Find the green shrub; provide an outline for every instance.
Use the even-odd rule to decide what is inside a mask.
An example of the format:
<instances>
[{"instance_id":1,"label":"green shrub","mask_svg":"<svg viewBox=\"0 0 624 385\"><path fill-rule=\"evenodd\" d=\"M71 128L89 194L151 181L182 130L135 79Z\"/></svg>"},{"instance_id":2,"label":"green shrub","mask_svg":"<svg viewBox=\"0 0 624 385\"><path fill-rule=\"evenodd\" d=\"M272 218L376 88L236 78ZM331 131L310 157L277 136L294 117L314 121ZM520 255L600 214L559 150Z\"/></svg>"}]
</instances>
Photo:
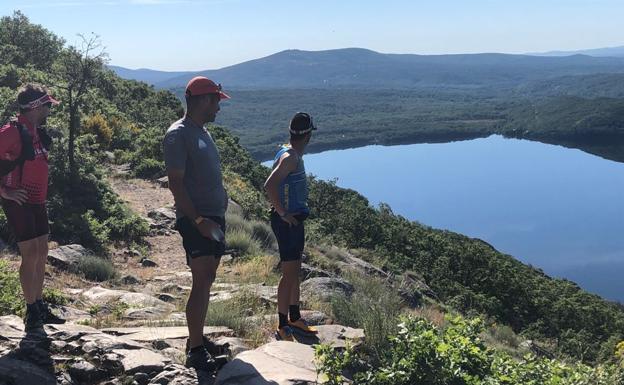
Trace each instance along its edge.
<instances>
[{"instance_id":1,"label":"green shrub","mask_svg":"<svg viewBox=\"0 0 624 385\"><path fill-rule=\"evenodd\" d=\"M110 260L95 256L85 256L80 259L75 272L84 275L85 278L93 281L102 282L112 279L116 274L114 267Z\"/></svg>"},{"instance_id":2,"label":"green shrub","mask_svg":"<svg viewBox=\"0 0 624 385\"><path fill-rule=\"evenodd\" d=\"M67 296L59 290L52 288L43 288L43 300L49 303L57 305L66 305L69 300Z\"/></svg>"},{"instance_id":3,"label":"green shrub","mask_svg":"<svg viewBox=\"0 0 624 385\"><path fill-rule=\"evenodd\" d=\"M62 244L78 243L99 253L105 253L107 245L113 242L142 243L149 229L147 223L128 208L114 192L107 182L99 162L93 154L99 152L90 134L79 138L77 142L76 162L79 166L77 174L72 178L66 171L66 160L63 156L66 151L66 140L55 142L55 151L51 152L50 182L48 206L51 223L51 238Z\"/></svg>"},{"instance_id":4,"label":"green shrub","mask_svg":"<svg viewBox=\"0 0 624 385\"><path fill-rule=\"evenodd\" d=\"M7 261L0 260L0 316L15 314L23 317L25 309L21 286L18 272L11 269Z\"/></svg>"},{"instance_id":5,"label":"green shrub","mask_svg":"<svg viewBox=\"0 0 624 385\"><path fill-rule=\"evenodd\" d=\"M2 240L9 241L12 235L10 230L8 224L6 217L3 210L0 209L0 239Z\"/></svg>"},{"instance_id":6,"label":"green shrub","mask_svg":"<svg viewBox=\"0 0 624 385\"><path fill-rule=\"evenodd\" d=\"M229 210L226 213L226 222L227 232L242 231L249 233L251 233L251 228L249 222L242 213L236 213Z\"/></svg>"},{"instance_id":7,"label":"green shrub","mask_svg":"<svg viewBox=\"0 0 624 385\"><path fill-rule=\"evenodd\" d=\"M144 158L136 161L131 164L131 169L136 176L149 179L159 177L164 175L164 163L158 160L150 158Z\"/></svg>"},{"instance_id":8,"label":"green shrub","mask_svg":"<svg viewBox=\"0 0 624 385\"><path fill-rule=\"evenodd\" d=\"M99 144L101 145L103 149L107 149L111 144L112 139L113 135L113 130L110 126L106 119L99 113L94 114L85 118L82 123L82 127L85 133L89 133L95 135Z\"/></svg>"},{"instance_id":9,"label":"green shrub","mask_svg":"<svg viewBox=\"0 0 624 385\"><path fill-rule=\"evenodd\" d=\"M270 225L265 222L254 220L250 222L252 236L257 240L264 249L271 249L275 248L277 242L274 234Z\"/></svg>"},{"instance_id":10,"label":"green shrub","mask_svg":"<svg viewBox=\"0 0 624 385\"><path fill-rule=\"evenodd\" d=\"M234 330L235 334L244 338L254 334L258 330L253 330L254 324L247 317L251 315L260 317L268 312L261 298L248 291L243 290L227 301L211 302L208 308L205 324L211 326L225 326Z\"/></svg>"},{"instance_id":11,"label":"green shrub","mask_svg":"<svg viewBox=\"0 0 624 385\"><path fill-rule=\"evenodd\" d=\"M397 321L403 305L402 300L394 289L388 286L385 282L375 278L353 273L347 275L348 281L353 285L355 290L350 297L336 296L331 303L332 312L338 323L347 326L364 329L366 337L364 348L373 360L379 361L388 349L389 343L387 336L393 334L396 330Z\"/></svg>"},{"instance_id":12,"label":"green shrub","mask_svg":"<svg viewBox=\"0 0 624 385\"><path fill-rule=\"evenodd\" d=\"M402 318L397 332L389 338L390 343L387 353L378 364L373 364L359 353L355 355L349 348L345 353L325 348L317 348L316 353L319 371L325 374L332 384L338 384L342 379L341 374L347 369L353 374L354 384L363 385L624 385L624 372L619 365L600 365L594 368L583 364L574 365L530 355L518 360L487 347L479 337L483 330L483 323L478 319L466 320L459 317L449 318L447 327L439 329L427 321L411 317Z\"/></svg>"},{"instance_id":13,"label":"green shrub","mask_svg":"<svg viewBox=\"0 0 624 385\"><path fill-rule=\"evenodd\" d=\"M253 237L251 233L242 229L236 229L227 232L226 238L226 242L227 248L234 249L238 251L243 255L258 255L261 251L261 246L259 242Z\"/></svg>"}]
</instances>

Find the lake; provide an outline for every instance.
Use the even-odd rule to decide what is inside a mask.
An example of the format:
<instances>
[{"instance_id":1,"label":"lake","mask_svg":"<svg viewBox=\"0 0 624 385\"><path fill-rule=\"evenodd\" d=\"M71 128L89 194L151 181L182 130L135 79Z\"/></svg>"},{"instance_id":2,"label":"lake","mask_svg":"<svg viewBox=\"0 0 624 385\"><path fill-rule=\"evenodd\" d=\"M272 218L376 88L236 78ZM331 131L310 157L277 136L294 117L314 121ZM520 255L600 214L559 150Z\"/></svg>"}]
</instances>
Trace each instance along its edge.
<instances>
[{"instance_id":1,"label":"lake","mask_svg":"<svg viewBox=\"0 0 624 385\"><path fill-rule=\"evenodd\" d=\"M550 275L568 278L587 290L624 303L624 198L624 164L607 160L573 149L536 142L492 136L484 139L438 144L418 144L386 147L374 146L304 155L307 172L325 180L337 179L338 186L354 189L364 195L375 205L381 202L389 204L395 213L435 228L446 229L485 240L498 250L543 270Z\"/></svg>"}]
</instances>

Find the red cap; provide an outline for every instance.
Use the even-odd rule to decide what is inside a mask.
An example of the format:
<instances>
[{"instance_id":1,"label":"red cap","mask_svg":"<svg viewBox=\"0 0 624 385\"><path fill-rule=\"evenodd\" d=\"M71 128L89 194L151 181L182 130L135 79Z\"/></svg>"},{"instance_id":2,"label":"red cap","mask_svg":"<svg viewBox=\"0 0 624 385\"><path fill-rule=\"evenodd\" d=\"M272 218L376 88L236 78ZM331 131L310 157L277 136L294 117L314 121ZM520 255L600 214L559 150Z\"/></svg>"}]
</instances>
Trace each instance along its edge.
<instances>
[{"instance_id":1,"label":"red cap","mask_svg":"<svg viewBox=\"0 0 624 385\"><path fill-rule=\"evenodd\" d=\"M190 80L186 87L186 91L185 92L187 96L194 96L208 94L218 94L221 100L224 99L229 99L230 97L222 91L221 84L217 84L211 80L205 77L197 76Z\"/></svg>"}]
</instances>

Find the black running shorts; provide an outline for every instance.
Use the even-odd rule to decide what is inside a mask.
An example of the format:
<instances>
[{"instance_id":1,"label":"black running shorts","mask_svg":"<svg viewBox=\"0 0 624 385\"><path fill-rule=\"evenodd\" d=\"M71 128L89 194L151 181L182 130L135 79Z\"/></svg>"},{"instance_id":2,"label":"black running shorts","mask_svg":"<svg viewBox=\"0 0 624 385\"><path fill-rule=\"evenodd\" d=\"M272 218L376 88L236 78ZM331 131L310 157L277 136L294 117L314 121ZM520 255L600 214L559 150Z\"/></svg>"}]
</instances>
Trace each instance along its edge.
<instances>
[{"instance_id":1,"label":"black running shorts","mask_svg":"<svg viewBox=\"0 0 624 385\"><path fill-rule=\"evenodd\" d=\"M216 241L212 239L203 236L189 218L183 217L176 220L176 228L182 237L183 241L183 246L186 252L187 264L190 264L190 259L202 256L208 256L212 255L216 258L220 258L225 252L225 243ZM218 223L224 233L226 229L224 217L210 216L205 218L207 218Z\"/></svg>"},{"instance_id":2,"label":"black running shorts","mask_svg":"<svg viewBox=\"0 0 624 385\"><path fill-rule=\"evenodd\" d=\"M48 216L45 204L33 204L25 203L21 205L14 201L2 199L2 205L8 224L14 235L17 242L27 241L44 235L49 234Z\"/></svg>"},{"instance_id":3,"label":"black running shorts","mask_svg":"<svg viewBox=\"0 0 624 385\"><path fill-rule=\"evenodd\" d=\"M271 213L271 226L277 240L280 256L280 260L284 262L289 261L295 261L301 259L304 248L305 239L304 222L306 215L296 215L295 217L300 222L295 227L286 222L273 210Z\"/></svg>"}]
</instances>

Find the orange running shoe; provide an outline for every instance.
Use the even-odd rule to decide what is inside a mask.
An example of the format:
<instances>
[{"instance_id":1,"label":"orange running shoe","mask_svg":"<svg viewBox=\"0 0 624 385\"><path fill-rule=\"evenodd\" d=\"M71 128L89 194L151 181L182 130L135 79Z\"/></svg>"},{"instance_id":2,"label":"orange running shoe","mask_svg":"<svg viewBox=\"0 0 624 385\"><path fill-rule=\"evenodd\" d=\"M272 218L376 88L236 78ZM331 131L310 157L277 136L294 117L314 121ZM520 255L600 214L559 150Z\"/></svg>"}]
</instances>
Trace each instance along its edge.
<instances>
[{"instance_id":1,"label":"orange running shoe","mask_svg":"<svg viewBox=\"0 0 624 385\"><path fill-rule=\"evenodd\" d=\"M305 333L312 334L317 334L318 330L314 327L309 325L303 318L301 318L295 321L288 321L288 322L290 326L299 330Z\"/></svg>"},{"instance_id":2,"label":"orange running shoe","mask_svg":"<svg viewBox=\"0 0 624 385\"><path fill-rule=\"evenodd\" d=\"M285 326L277 329L275 333L275 338L279 341L287 341L294 342L293 330L289 326Z\"/></svg>"}]
</instances>

